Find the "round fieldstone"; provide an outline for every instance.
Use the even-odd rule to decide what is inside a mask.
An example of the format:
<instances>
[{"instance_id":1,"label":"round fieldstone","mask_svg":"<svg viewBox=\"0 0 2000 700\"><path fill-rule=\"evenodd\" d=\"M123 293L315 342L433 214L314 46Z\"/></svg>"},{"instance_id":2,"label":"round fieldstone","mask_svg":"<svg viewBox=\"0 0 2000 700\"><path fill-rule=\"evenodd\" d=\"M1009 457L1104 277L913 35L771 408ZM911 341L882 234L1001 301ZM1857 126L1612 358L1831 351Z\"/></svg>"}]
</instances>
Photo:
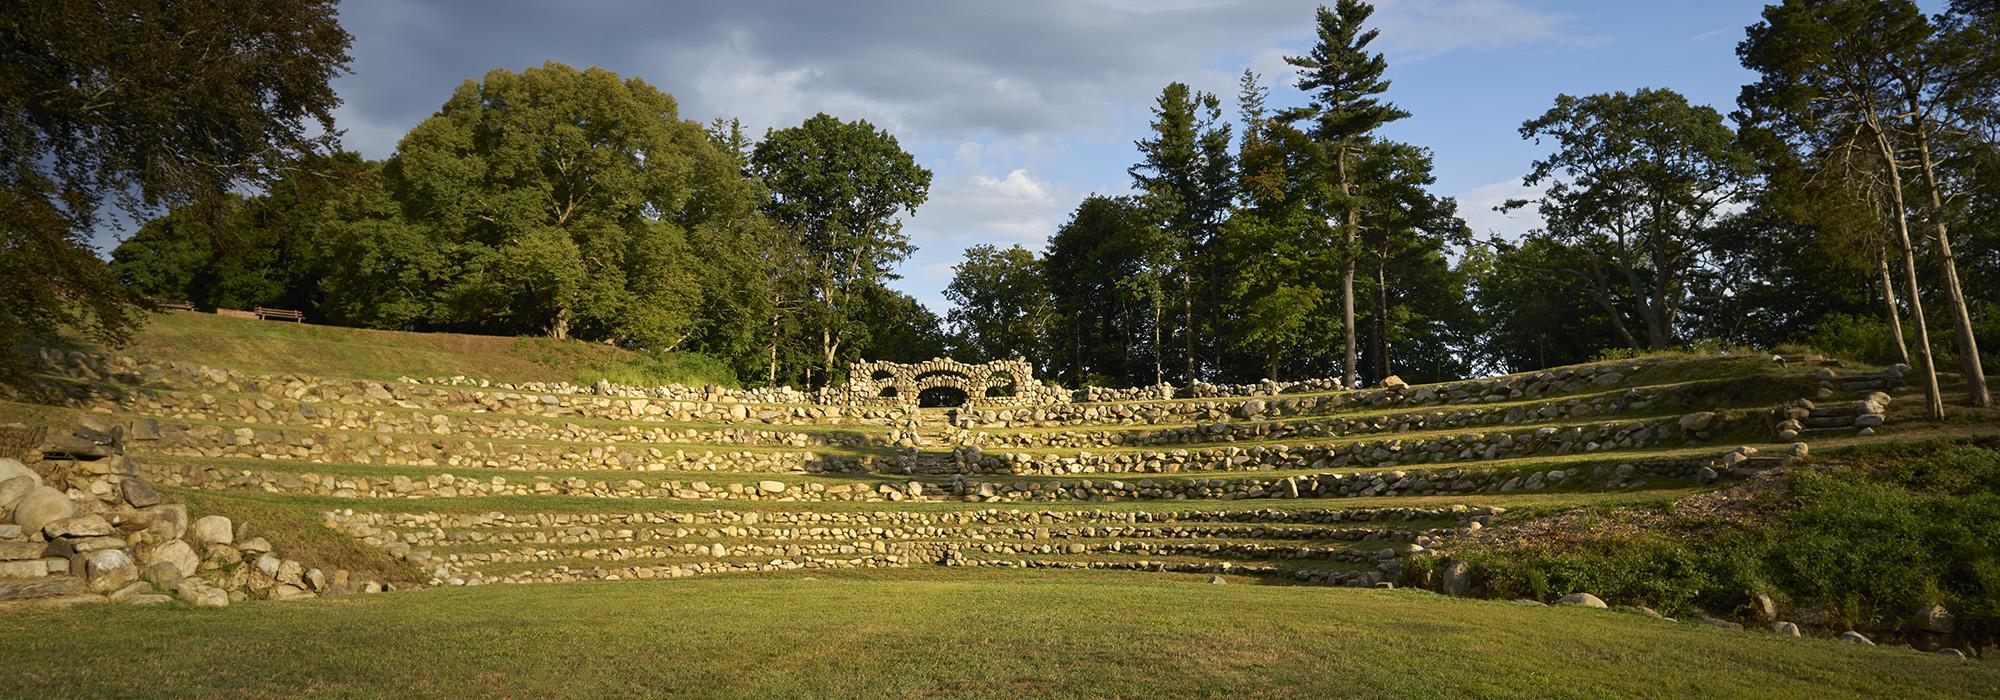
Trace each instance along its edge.
<instances>
[{"instance_id":1,"label":"round fieldstone","mask_svg":"<svg viewBox=\"0 0 2000 700\"><path fill-rule=\"evenodd\" d=\"M1606 603L1594 595L1583 592L1567 594L1557 601L1557 605L1571 605L1591 608L1604 609L1608 608Z\"/></svg>"},{"instance_id":2,"label":"round fieldstone","mask_svg":"<svg viewBox=\"0 0 2000 700\"><path fill-rule=\"evenodd\" d=\"M38 486L15 504L13 520L28 532L38 531L51 522L76 515L75 505L61 491L45 486Z\"/></svg>"},{"instance_id":3,"label":"round fieldstone","mask_svg":"<svg viewBox=\"0 0 2000 700\"><path fill-rule=\"evenodd\" d=\"M208 515L195 520L190 527L190 533L197 544L204 547L217 544L230 544L234 542L234 532L231 521L227 517L218 515Z\"/></svg>"}]
</instances>

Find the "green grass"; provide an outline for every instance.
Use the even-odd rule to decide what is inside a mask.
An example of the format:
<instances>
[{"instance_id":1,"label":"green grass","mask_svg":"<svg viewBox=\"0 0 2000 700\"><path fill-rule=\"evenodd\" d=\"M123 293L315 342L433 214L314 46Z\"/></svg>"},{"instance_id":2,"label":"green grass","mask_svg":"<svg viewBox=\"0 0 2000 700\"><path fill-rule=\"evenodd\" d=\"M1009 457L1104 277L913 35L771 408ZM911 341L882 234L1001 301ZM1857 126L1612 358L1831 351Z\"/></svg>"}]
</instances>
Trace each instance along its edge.
<instances>
[{"instance_id":1,"label":"green grass","mask_svg":"<svg viewBox=\"0 0 2000 700\"><path fill-rule=\"evenodd\" d=\"M628 384L738 385L733 373L716 360L696 355L647 355L597 343L443 333L411 333L228 318L199 312L170 312L151 315L148 324L118 353L140 357L177 360L255 372L312 374L319 376L379 379L462 376L509 382L540 381L593 382L601 378Z\"/></svg>"},{"instance_id":2,"label":"green grass","mask_svg":"<svg viewBox=\"0 0 2000 700\"><path fill-rule=\"evenodd\" d=\"M962 573L954 580L897 580L908 573L799 572L778 580L730 576L670 581L474 587L283 603L248 603L220 610L109 607L0 615L0 686L16 697L638 697L647 696L756 697L1583 697L1630 696L1827 697L1989 697L2000 692L2000 668L1886 647L1871 648L1664 622L1615 612L1448 599L1412 592L1187 583L1197 577L990 571Z\"/></svg>"}]
</instances>

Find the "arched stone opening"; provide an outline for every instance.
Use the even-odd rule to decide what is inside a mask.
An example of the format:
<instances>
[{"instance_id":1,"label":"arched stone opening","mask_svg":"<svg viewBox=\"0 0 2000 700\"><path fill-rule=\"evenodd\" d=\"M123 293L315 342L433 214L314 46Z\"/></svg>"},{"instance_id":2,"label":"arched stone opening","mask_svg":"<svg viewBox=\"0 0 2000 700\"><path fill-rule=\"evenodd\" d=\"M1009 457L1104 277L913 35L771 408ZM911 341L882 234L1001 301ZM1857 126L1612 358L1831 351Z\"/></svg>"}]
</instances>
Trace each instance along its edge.
<instances>
[{"instance_id":1,"label":"arched stone opening","mask_svg":"<svg viewBox=\"0 0 2000 700\"><path fill-rule=\"evenodd\" d=\"M922 390L919 394L918 406L922 408L952 408L963 407L967 400L967 393L961 388L954 386L934 386Z\"/></svg>"},{"instance_id":2,"label":"arched stone opening","mask_svg":"<svg viewBox=\"0 0 2000 700\"><path fill-rule=\"evenodd\" d=\"M995 371L988 378L987 387L983 395L990 398L1002 398L1017 396L1017 379L1012 373L1003 371Z\"/></svg>"}]
</instances>

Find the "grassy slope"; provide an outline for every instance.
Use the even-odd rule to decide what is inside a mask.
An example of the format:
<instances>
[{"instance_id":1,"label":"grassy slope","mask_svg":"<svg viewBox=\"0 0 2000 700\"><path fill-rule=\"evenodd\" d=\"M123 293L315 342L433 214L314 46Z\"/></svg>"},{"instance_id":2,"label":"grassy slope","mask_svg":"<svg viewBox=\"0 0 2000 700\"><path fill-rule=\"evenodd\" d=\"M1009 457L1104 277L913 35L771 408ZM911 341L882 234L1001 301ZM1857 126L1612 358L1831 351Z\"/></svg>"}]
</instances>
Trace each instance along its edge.
<instances>
[{"instance_id":1,"label":"grassy slope","mask_svg":"<svg viewBox=\"0 0 2000 700\"><path fill-rule=\"evenodd\" d=\"M1082 579L1020 574L968 580L887 580L841 576L824 580L719 578L657 582L479 587L300 602L243 604L222 610L106 608L0 616L0 686L21 697L199 695L236 696L477 696L1106 697L1490 696L1977 697L2000 693L2000 668L1902 651L1725 631L1604 611L1534 608L1397 591L1199 584L1129 576ZM1634 672L1661 668L1703 669L1701 673Z\"/></svg>"},{"instance_id":2,"label":"grassy slope","mask_svg":"<svg viewBox=\"0 0 2000 700\"><path fill-rule=\"evenodd\" d=\"M600 378L629 383L735 384L734 377L689 363L658 359L606 345L575 341L436 333L408 333L227 318L204 313L170 312L151 316L148 324L120 353L136 356L179 360L249 371L382 379L400 377L447 377L457 375L501 381L566 381L588 383Z\"/></svg>"}]
</instances>

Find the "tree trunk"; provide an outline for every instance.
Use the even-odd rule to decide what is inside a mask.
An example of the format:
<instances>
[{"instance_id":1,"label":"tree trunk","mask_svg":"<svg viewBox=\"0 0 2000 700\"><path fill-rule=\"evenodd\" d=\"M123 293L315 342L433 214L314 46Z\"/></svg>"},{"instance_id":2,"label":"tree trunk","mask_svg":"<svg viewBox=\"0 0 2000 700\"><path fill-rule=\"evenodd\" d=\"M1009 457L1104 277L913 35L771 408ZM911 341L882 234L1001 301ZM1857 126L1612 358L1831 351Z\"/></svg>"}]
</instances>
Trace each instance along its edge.
<instances>
[{"instance_id":1,"label":"tree trunk","mask_svg":"<svg viewBox=\"0 0 2000 700\"><path fill-rule=\"evenodd\" d=\"M1185 367L1184 383L1191 386L1194 382L1196 375L1196 362L1192 306L1193 286L1188 272L1184 268L1181 274L1183 296L1183 312L1185 356Z\"/></svg>"},{"instance_id":2,"label":"tree trunk","mask_svg":"<svg viewBox=\"0 0 2000 700\"><path fill-rule=\"evenodd\" d=\"M1346 205L1346 215L1343 227L1343 276L1344 386L1351 389L1357 385L1357 354L1355 324L1354 281L1356 265L1353 253L1358 222L1358 206L1350 200ZM1351 198L1352 192L1346 167L1347 149L1345 144L1341 144L1337 162L1338 179L1343 196Z\"/></svg>"},{"instance_id":3,"label":"tree trunk","mask_svg":"<svg viewBox=\"0 0 2000 700\"><path fill-rule=\"evenodd\" d=\"M569 338L570 324L570 310L566 305L558 309L556 314L548 329L549 338L558 340L564 340Z\"/></svg>"},{"instance_id":4,"label":"tree trunk","mask_svg":"<svg viewBox=\"0 0 2000 700\"><path fill-rule=\"evenodd\" d=\"M1152 344L1154 351L1155 386L1164 383L1163 366L1163 359L1164 351L1161 343L1162 303L1157 288L1152 297L1153 322L1152 327Z\"/></svg>"},{"instance_id":5,"label":"tree trunk","mask_svg":"<svg viewBox=\"0 0 2000 700\"><path fill-rule=\"evenodd\" d=\"M1909 234L1908 216L1899 164L1882 126L1871 117L1870 126L1889 175L1892 203L1896 216L1898 240L1903 259L1906 290L1912 320L1916 333L1926 400L1926 415L1933 420L1940 420L1945 416L1927 326L1920 297L1915 254Z\"/></svg>"},{"instance_id":6,"label":"tree trunk","mask_svg":"<svg viewBox=\"0 0 2000 700\"><path fill-rule=\"evenodd\" d=\"M1388 355L1387 329L1388 301L1386 289L1386 254L1379 257L1376 273L1377 295L1377 307L1375 323L1376 346L1375 351L1376 356L1374 381L1379 382L1390 375L1390 363Z\"/></svg>"},{"instance_id":7,"label":"tree trunk","mask_svg":"<svg viewBox=\"0 0 2000 700\"><path fill-rule=\"evenodd\" d=\"M1604 279L1604 274L1595 253L1584 246L1585 258L1590 267L1590 276L1584 280L1592 296L1606 314L1616 333L1634 350L1646 349L1641 346L1624 321L1622 314L1613 303L1610 297L1608 280Z\"/></svg>"},{"instance_id":8,"label":"tree trunk","mask_svg":"<svg viewBox=\"0 0 2000 700\"><path fill-rule=\"evenodd\" d=\"M1897 362L1907 365L1910 360L1901 320L1901 315L1895 293L1893 280L1884 251L1877 249L1878 271L1882 287L1888 322L1892 337L1894 355Z\"/></svg>"},{"instance_id":9,"label":"tree trunk","mask_svg":"<svg viewBox=\"0 0 2000 700\"><path fill-rule=\"evenodd\" d=\"M1991 397L1983 372L1983 365L1969 312L1956 269L1955 259L1944 217L1944 206L1930 151L1928 138L1920 116L1912 116L1917 138L1917 143L1926 186L1929 196L1944 290L1954 316L1957 344L1967 382L1969 406L1986 407L1991 405Z\"/></svg>"},{"instance_id":10,"label":"tree trunk","mask_svg":"<svg viewBox=\"0 0 2000 700\"><path fill-rule=\"evenodd\" d=\"M776 387L776 376L778 360L778 353L781 313L776 310L780 305L780 301L774 298L774 310L771 317L770 340L768 351L767 387Z\"/></svg>"}]
</instances>

